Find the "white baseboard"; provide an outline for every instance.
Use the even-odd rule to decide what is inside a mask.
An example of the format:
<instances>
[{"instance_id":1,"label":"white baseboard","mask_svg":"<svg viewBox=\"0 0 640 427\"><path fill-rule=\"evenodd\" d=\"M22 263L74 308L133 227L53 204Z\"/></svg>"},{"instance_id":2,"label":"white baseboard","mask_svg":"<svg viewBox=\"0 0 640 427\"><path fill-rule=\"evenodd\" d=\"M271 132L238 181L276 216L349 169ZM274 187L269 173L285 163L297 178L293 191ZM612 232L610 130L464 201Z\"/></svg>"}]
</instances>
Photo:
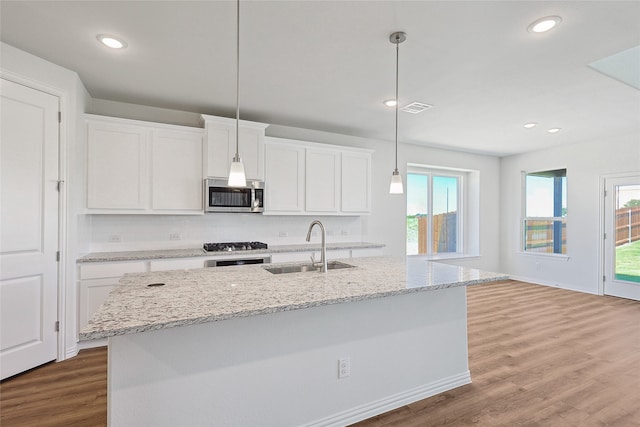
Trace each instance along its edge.
<instances>
[{"instance_id":1,"label":"white baseboard","mask_svg":"<svg viewBox=\"0 0 640 427\"><path fill-rule=\"evenodd\" d=\"M413 402L424 399L449 390L471 383L470 371L468 371L455 375L406 391L389 396L385 398L338 413L313 422L306 425L309 427L334 427L343 426L355 423L392 410Z\"/></svg>"},{"instance_id":2,"label":"white baseboard","mask_svg":"<svg viewBox=\"0 0 640 427\"><path fill-rule=\"evenodd\" d=\"M598 295L598 292L591 292L583 289L579 289L566 284L542 280L528 277L520 276L509 275L510 279L513 280L552 287L559 288L572 291L580 292L594 295Z\"/></svg>"},{"instance_id":3,"label":"white baseboard","mask_svg":"<svg viewBox=\"0 0 640 427\"><path fill-rule=\"evenodd\" d=\"M65 351L65 358L62 360L64 360L77 356L79 350L77 345L74 346L69 348L68 347Z\"/></svg>"}]
</instances>

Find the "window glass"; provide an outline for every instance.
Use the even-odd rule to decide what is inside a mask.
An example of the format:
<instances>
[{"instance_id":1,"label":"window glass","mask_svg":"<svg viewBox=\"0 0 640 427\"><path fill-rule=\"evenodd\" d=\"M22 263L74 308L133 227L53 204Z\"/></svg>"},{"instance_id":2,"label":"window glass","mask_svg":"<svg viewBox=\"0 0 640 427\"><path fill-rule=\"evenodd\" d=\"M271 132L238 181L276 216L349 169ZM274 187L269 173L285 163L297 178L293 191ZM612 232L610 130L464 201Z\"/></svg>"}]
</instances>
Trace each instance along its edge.
<instances>
[{"instance_id":1,"label":"window glass","mask_svg":"<svg viewBox=\"0 0 640 427\"><path fill-rule=\"evenodd\" d=\"M408 173L407 178L407 255L461 252L458 235L460 228L460 215L458 211L460 192L460 176L448 176L424 172L426 173Z\"/></svg>"},{"instance_id":2,"label":"window glass","mask_svg":"<svg viewBox=\"0 0 640 427\"><path fill-rule=\"evenodd\" d=\"M524 236L524 251L529 252L534 252L566 254L566 243L567 189L566 169L559 169L525 174L525 216L523 224Z\"/></svg>"}]
</instances>

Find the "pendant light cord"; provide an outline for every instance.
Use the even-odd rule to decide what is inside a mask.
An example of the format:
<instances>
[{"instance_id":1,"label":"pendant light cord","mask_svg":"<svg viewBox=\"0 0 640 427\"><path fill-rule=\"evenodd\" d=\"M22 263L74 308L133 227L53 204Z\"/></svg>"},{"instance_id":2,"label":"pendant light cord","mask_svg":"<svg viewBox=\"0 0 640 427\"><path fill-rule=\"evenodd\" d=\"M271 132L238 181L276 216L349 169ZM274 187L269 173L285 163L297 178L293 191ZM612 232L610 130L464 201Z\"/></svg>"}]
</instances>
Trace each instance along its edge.
<instances>
[{"instance_id":1,"label":"pendant light cord","mask_svg":"<svg viewBox=\"0 0 640 427\"><path fill-rule=\"evenodd\" d=\"M398 95L398 86L399 54L399 35L396 35L396 71L395 98L396 102L395 109L395 143L396 147L395 154L395 170L397 173L398 169L397 167L398 161L398 106L399 102Z\"/></svg>"},{"instance_id":2,"label":"pendant light cord","mask_svg":"<svg viewBox=\"0 0 640 427\"><path fill-rule=\"evenodd\" d=\"M236 71L236 153L235 158L239 158L239 88L240 66L240 10L239 12L240 4L240 0L237 0L237 32Z\"/></svg>"}]
</instances>

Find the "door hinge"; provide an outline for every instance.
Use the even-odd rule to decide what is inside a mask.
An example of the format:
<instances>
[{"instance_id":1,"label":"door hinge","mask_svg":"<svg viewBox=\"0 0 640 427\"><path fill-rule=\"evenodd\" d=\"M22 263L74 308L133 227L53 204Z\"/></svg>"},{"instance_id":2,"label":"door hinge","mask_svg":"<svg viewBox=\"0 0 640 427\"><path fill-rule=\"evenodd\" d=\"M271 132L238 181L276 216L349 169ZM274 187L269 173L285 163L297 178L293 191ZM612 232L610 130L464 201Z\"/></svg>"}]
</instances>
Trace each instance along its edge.
<instances>
[{"instance_id":1,"label":"door hinge","mask_svg":"<svg viewBox=\"0 0 640 427\"><path fill-rule=\"evenodd\" d=\"M60 328L60 323L61 322L57 321L55 323L55 332L59 332Z\"/></svg>"},{"instance_id":2,"label":"door hinge","mask_svg":"<svg viewBox=\"0 0 640 427\"><path fill-rule=\"evenodd\" d=\"M604 191L604 197L608 196L607 195L607 191L605 189Z\"/></svg>"},{"instance_id":3,"label":"door hinge","mask_svg":"<svg viewBox=\"0 0 640 427\"><path fill-rule=\"evenodd\" d=\"M56 254L56 262L59 262L60 260L60 251L57 251Z\"/></svg>"},{"instance_id":4,"label":"door hinge","mask_svg":"<svg viewBox=\"0 0 640 427\"><path fill-rule=\"evenodd\" d=\"M57 183L57 191L60 192L61 190L62 185L64 184L64 180L58 180Z\"/></svg>"},{"instance_id":5,"label":"door hinge","mask_svg":"<svg viewBox=\"0 0 640 427\"><path fill-rule=\"evenodd\" d=\"M607 234L605 232L603 238L606 239L607 238Z\"/></svg>"},{"instance_id":6,"label":"door hinge","mask_svg":"<svg viewBox=\"0 0 640 427\"><path fill-rule=\"evenodd\" d=\"M60 110L58 113L58 120L60 124L62 121L62 114Z\"/></svg>"},{"instance_id":7,"label":"door hinge","mask_svg":"<svg viewBox=\"0 0 640 427\"><path fill-rule=\"evenodd\" d=\"M607 281L606 280L606 276L603 275L603 282Z\"/></svg>"}]
</instances>

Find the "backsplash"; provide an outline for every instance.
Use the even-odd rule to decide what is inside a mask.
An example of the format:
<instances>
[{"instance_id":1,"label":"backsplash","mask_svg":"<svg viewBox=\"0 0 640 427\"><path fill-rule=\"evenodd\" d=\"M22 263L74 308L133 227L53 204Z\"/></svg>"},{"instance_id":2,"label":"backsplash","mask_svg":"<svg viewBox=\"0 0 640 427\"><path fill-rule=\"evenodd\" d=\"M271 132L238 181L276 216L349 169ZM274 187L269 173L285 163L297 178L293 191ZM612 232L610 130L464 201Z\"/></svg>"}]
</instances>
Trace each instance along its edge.
<instances>
[{"instance_id":1,"label":"backsplash","mask_svg":"<svg viewBox=\"0 0 640 427\"><path fill-rule=\"evenodd\" d=\"M315 219L321 220L327 232L327 242L359 242L365 239L361 217L315 216L271 216L256 214L240 214L215 213L199 216L108 215L87 215L90 232L89 252L101 252L185 248L199 247L205 242L261 241L271 245L296 244L305 242L306 234L310 223ZM314 228L312 241L320 241L318 228Z\"/></svg>"}]
</instances>

